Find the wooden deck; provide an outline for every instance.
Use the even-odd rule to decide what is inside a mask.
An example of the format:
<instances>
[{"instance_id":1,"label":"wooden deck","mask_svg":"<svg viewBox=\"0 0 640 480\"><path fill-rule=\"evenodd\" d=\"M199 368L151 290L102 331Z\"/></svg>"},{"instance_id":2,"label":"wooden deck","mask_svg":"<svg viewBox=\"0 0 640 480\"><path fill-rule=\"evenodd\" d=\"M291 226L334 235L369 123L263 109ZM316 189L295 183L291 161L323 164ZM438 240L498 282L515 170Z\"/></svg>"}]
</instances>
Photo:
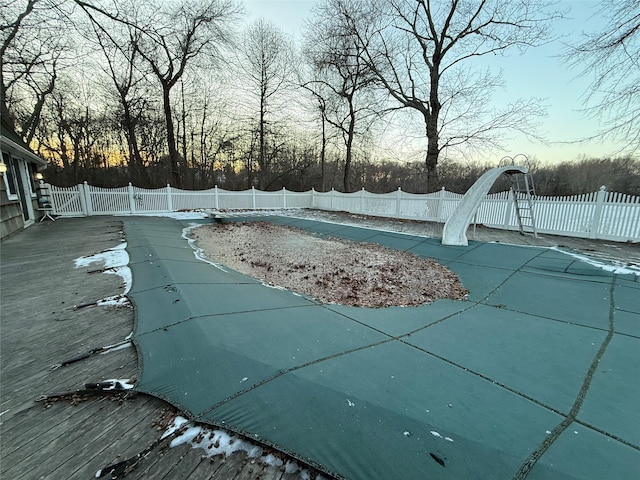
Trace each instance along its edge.
<instances>
[{"instance_id":1,"label":"wooden deck","mask_svg":"<svg viewBox=\"0 0 640 480\"><path fill-rule=\"evenodd\" d=\"M74 401L68 398L53 402L36 402L39 395L82 389L86 382L134 378L137 370L136 349L130 347L103 354L97 353L81 361L53 370L49 367L95 348L122 342L133 331L134 311L127 307L89 306L77 309L73 307L122 293L121 277L90 272L102 266L74 268L74 259L93 254L117 245L121 240L121 221L112 217L94 217L37 224L1 243L0 404L0 479L93 479L99 469L134 456L156 441L164 431L155 424L174 412L169 405L153 396L137 395L125 398L96 396ZM169 449L168 443L161 443L125 478L136 479L229 479L293 480L301 475L286 473L279 467L264 465L239 451L228 457L203 458L204 451L185 445Z\"/></svg>"}]
</instances>

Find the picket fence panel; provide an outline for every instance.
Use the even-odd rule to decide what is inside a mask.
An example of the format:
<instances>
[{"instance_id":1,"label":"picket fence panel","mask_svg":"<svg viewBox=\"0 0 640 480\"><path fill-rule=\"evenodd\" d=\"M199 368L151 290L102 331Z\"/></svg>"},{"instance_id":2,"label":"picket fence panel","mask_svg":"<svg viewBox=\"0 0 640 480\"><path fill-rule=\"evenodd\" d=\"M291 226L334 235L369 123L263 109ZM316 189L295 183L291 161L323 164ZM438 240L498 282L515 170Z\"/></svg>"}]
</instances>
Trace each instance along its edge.
<instances>
[{"instance_id":1,"label":"picket fence panel","mask_svg":"<svg viewBox=\"0 0 640 480\"><path fill-rule=\"evenodd\" d=\"M261 191L254 188L242 191L230 191L217 188L199 191L189 191L168 186L157 189L145 189L131 185L115 188L102 188L89 185L85 182L74 187L59 187L48 184L54 214L64 216L108 215L117 214L143 214L197 210L242 210L308 208L393 218L410 219L443 223L452 215L463 195L444 190L427 194L413 194L401 191L377 194L363 190L351 193L344 193L333 190L326 192L295 192L284 189L271 192ZM608 191L603 187L597 192L574 196L552 197L534 197L534 213L537 230L541 233L619 241L640 241L640 197ZM474 222L495 228L517 230L518 225L511 191L488 194L475 215Z\"/></svg>"}]
</instances>

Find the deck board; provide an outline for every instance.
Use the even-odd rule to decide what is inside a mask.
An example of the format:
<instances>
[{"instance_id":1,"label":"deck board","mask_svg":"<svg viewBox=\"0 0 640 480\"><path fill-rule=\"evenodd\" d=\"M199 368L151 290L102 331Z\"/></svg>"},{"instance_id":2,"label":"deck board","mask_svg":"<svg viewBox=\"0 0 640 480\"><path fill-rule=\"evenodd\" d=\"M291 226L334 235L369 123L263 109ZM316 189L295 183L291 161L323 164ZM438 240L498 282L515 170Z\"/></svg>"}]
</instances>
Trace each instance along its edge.
<instances>
[{"instance_id":1,"label":"deck board","mask_svg":"<svg viewBox=\"0 0 640 480\"><path fill-rule=\"evenodd\" d=\"M73 473L92 476L99 469L107 465L114 463L113 459L118 455L122 448L122 439L126 438L130 433L144 429L147 423L140 413L140 409L144 407L141 403L148 404L149 398L140 398L133 402L127 402L123 405L118 406L117 421L106 425L101 425L98 429L82 430L82 424L77 437L66 446L65 451L73 451L74 455L70 456L66 461L50 472L54 476ZM100 457L100 463L96 463L97 467L91 467L86 460L93 457Z\"/></svg>"}]
</instances>

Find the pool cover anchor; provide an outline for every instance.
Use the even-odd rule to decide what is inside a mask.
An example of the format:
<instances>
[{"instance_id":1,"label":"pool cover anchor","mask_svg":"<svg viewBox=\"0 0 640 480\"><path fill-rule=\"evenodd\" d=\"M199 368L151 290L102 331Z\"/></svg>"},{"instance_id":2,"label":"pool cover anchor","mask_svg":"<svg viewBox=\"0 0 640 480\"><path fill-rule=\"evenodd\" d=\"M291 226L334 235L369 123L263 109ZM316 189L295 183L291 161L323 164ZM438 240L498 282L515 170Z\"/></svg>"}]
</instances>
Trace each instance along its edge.
<instances>
[{"instance_id":1,"label":"pool cover anchor","mask_svg":"<svg viewBox=\"0 0 640 480\"><path fill-rule=\"evenodd\" d=\"M88 351L68 359L56 364L51 365L49 368L50 371L53 371L68 365L90 357L91 356L96 353L103 353L109 350L121 347L131 342L131 340L128 336L128 338L120 342L110 345L100 347L96 347Z\"/></svg>"},{"instance_id":2,"label":"pool cover anchor","mask_svg":"<svg viewBox=\"0 0 640 480\"><path fill-rule=\"evenodd\" d=\"M220 215L216 213L213 213L208 217L213 219L215 223L220 224L222 224L224 221L226 217Z\"/></svg>"},{"instance_id":3,"label":"pool cover anchor","mask_svg":"<svg viewBox=\"0 0 640 480\"><path fill-rule=\"evenodd\" d=\"M184 428L179 428L170 434L161 436L143 450L134 456L125 460L105 467L97 471L94 478L102 478L107 476L111 480L115 480L126 477L130 473L138 466L140 462L146 458L152 451L162 444L165 443L171 442L175 437L184 433Z\"/></svg>"},{"instance_id":4,"label":"pool cover anchor","mask_svg":"<svg viewBox=\"0 0 640 480\"><path fill-rule=\"evenodd\" d=\"M101 469L96 472L95 477L100 478L108 476L112 480L123 478L136 468L141 461L148 456L149 453L156 447L159 442L156 441L144 450L131 458L108 466Z\"/></svg>"},{"instance_id":5,"label":"pool cover anchor","mask_svg":"<svg viewBox=\"0 0 640 480\"><path fill-rule=\"evenodd\" d=\"M46 402L66 398L70 398L97 395L114 395L121 394L128 391L131 387L127 385L125 385L123 381L113 380L109 380L109 381L85 383L84 388L70 391L55 392L38 396L35 400L37 402Z\"/></svg>"}]
</instances>

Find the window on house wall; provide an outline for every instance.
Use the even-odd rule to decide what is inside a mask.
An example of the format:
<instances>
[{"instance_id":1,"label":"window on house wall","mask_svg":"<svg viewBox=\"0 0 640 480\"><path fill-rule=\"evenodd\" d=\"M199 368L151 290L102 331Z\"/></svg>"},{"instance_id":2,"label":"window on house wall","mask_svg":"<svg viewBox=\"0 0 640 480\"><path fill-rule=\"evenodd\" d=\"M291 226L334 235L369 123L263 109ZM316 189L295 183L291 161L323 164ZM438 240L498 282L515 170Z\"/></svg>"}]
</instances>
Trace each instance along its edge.
<instances>
[{"instance_id":1,"label":"window on house wall","mask_svg":"<svg viewBox=\"0 0 640 480\"><path fill-rule=\"evenodd\" d=\"M7 166L7 170L3 176L9 200L18 200L18 190L16 182L15 170L14 169L15 167L14 162L10 155L6 152L2 152L2 158L4 162Z\"/></svg>"}]
</instances>

